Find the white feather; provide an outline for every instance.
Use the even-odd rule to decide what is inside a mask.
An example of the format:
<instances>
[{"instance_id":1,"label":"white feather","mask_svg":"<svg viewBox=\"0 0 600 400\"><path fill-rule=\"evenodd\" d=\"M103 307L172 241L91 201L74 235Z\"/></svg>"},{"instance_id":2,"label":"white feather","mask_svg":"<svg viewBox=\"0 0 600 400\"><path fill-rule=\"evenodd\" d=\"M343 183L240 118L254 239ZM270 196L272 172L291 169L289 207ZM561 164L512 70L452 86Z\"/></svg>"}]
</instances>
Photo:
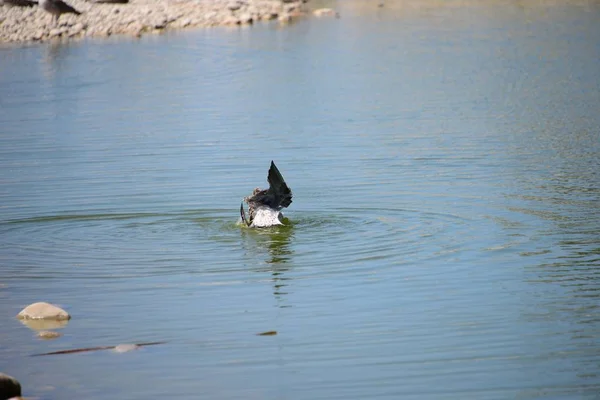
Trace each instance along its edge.
<instances>
[{"instance_id":1,"label":"white feather","mask_svg":"<svg viewBox=\"0 0 600 400\"><path fill-rule=\"evenodd\" d=\"M266 206L260 206L255 211L254 219L252 221L251 227L267 227L279 225L283 225L282 220L284 215L279 211L270 208Z\"/></svg>"}]
</instances>

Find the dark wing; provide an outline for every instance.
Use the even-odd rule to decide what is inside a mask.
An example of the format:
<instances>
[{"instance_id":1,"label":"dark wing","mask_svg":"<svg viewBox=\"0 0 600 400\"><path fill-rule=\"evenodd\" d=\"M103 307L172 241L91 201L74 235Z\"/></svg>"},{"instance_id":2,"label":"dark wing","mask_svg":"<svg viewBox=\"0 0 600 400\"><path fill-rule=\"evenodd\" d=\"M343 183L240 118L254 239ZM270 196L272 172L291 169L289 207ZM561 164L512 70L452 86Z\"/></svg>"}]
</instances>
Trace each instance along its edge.
<instances>
[{"instance_id":1,"label":"dark wing","mask_svg":"<svg viewBox=\"0 0 600 400\"><path fill-rule=\"evenodd\" d=\"M242 201L240 208L240 214L242 222L248 226L252 225L251 224L246 218L246 216L245 211L243 207L243 203Z\"/></svg>"},{"instance_id":2,"label":"dark wing","mask_svg":"<svg viewBox=\"0 0 600 400\"><path fill-rule=\"evenodd\" d=\"M25 0L4 0L4 4L15 6L24 7L32 7L37 5L38 3L37 1Z\"/></svg>"},{"instance_id":3,"label":"dark wing","mask_svg":"<svg viewBox=\"0 0 600 400\"><path fill-rule=\"evenodd\" d=\"M82 14L74 8L68 4L60 0L59 0L55 2L61 14L72 13L78 15Z\"/></svg>"},{"instance_id":4,"label":"dark wing","mask_svg":"<svg viewBox=\"0 0 600 400\"><path fill-rule=\"evenodd\" d=\"M93 0L94 3L107 4L126 4L130 1L128 0Z\"/></svg>"},{"instance_id":5,"label":"dark wing","mask_svg":"<svg viewBox=\"0 0 600 400\"><path fill-rule=\"evenodd\" d=\"M268 182L270 186L267 192L267 198L265 202L271 207L275 209L280 209L289 206L292 202L292 192L272 160L268 175Z\"/></svg>"}]
</instances>

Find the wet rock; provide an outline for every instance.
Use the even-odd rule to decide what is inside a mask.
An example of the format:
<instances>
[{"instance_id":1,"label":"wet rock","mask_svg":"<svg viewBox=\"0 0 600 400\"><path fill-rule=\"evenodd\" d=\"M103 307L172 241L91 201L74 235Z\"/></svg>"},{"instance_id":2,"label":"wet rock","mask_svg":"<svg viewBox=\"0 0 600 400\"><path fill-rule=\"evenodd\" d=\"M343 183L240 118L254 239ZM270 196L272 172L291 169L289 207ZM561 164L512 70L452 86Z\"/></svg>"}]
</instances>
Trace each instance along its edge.
<instances>
[{"instance_id":1,"label":"wet rock","mask_svg":"<svg viewBox=\"0 0 600 400\"><path fill-rule=\"evenodd\" d=\"M48 303L44 302L39 302L30 305L23 309L17 316L17 318L22 319L32 319L63 320L68 320L72 317L64 310L58 307Z\"/></svg>"},{"instance_id":2,"label":"wet rock","mask_svg":"<svg viewBox=\"0 0 600 400\"><path fill-rule=\"evenodd\" d=\"M62 334L58 332L50 331L39 331L37 335L38 338L48 340L54 339L59 337L63 335Z\"/></svg>"},{"instance_id":3,"label":"wet rock","mask_svg":"<svg viewBox=\"0 0 600 400\"><path fill-rule=\"evenodd\" d=\"M35 331L54 330L64 328L68 324L69 320L55 320L33 319L21 319L21 323L22 323L29 328Z\"/></svg>"},{"instance_id":4,"label":"wet rock","mask_svg":"<svg viewBox=\"0 0 600 400\"><path fill-rule=\"evenodd\" d=\"M21 386L19 382L14 378L10 376L0 372L0 399L10 399L14 397L18 397L21 396Z\"/></svg>"},{"instance_id":5,"label":"wet rock","mask_svg":"<svg viewBox=\"0 0 600 400\"><path fill-rule=\"evenodd\" d=\"M136 344L120 344L116 346L115 345L114 350L115 352L120 353L128 352L136 350L140 348L140 346Z\"/></svg>"}]
</instances>

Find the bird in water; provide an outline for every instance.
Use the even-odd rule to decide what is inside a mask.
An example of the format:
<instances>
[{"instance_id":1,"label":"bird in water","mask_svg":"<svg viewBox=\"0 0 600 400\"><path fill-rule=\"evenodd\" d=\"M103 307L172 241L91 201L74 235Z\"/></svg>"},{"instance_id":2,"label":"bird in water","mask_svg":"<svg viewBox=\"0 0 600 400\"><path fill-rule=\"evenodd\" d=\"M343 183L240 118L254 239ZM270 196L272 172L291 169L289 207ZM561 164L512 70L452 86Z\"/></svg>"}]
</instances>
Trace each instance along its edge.
<instances>
[{"instance_id":1,"label":"bird in water","mask_svg":"<svg viewBox=\"0 0 600 400\"><path fill-rule=\"evenodd\" d=\"M61 0L39 0L39 4L42 9L52 14L55 25L59 18L61 14L72 13L78 15L82 14L71 6Z\"/></svg>"},{"instance_id":2,"label":"bird in water","mask_svg":"<svg viewBox=\"0 0 600 400\"><path fill-rule=\"evenodd\" d=\"M240 213L243 223L250 227L269 227L278 225L282 225L283 215L281 212L282 208L288 207L292 202L292 192L272 160L268 174L268 178L269 188L265 190L258 188L254 189L252 195L245 197L240 207ZM246 217L243 202L248 203L249 213L249 218Z\"/></svg>"}]
</instances>

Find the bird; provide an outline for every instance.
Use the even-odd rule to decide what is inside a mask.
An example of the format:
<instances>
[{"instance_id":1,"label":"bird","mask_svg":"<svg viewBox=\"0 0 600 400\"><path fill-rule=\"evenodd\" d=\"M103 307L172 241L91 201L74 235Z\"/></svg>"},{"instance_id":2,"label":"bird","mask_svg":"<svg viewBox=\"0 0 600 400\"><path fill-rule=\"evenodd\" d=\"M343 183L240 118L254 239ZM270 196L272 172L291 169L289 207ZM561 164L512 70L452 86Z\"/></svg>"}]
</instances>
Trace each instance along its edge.
<instances>
[{"instance_id":1,"label":"bird","mask_svg":"<svg viewBox=\"0 0 600 400\"><path fill-rule=\"evenodd\" d=\"M250 227L264 228L279 225L283 225L283 215L281 212L282 208L287 208L292 202L292 192L286 183L283 177L273 161L271 161L267 179L270 188L263 190L259 188L255 188L252 194L244 198L240 207L240 214L243 223ZM247 218L244 208L244 202L248 203L249 218Z\"/></svg>"},{"instance_id":2,"label":"bird","mask_svg":"<svg viewBox=\"0 0 600 400\"><path fill-rule=\"evenodd\" d=\"M53 20L56 24L61 14L72 13L78 15L82 14L71 6L61 0L39 0L39 4L42 9L53 15Z\"/></svg>"},{"instance_id":3,"label":"bird","mask_svg":"<svg viewBox=\"0 0 600 400\"><path fill-rule=\"evenodd\" d=\"M10 6L23 7L32 7L38 5L38 1L26 0L3 0L3 4Z\"/></svg>"}]
</instances>

